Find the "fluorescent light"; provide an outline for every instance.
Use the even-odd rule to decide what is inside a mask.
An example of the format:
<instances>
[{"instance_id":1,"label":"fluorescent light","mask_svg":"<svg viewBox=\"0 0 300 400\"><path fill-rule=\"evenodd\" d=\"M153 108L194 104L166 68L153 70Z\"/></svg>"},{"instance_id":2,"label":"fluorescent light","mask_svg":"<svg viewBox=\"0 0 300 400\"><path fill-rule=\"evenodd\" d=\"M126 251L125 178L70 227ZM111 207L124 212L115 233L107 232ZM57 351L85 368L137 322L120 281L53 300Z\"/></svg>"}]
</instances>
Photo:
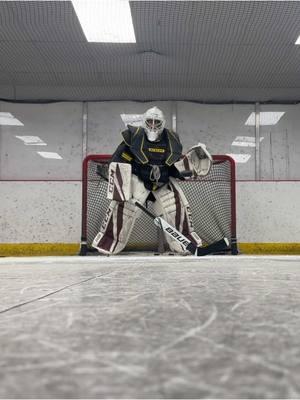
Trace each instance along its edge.
<instances>
[{"instance_id":1,"label":"fluorescent light","mask_svg":"<svg viewBox=\"0 0 300 400\"><path fill-rule=\"evenodd\" d=\"M245 136L237 136L233 142L232 141L232 146L250 147L255 147L256 145L255 141L255 137ZM260 140L260 142L265 138L263 137L261 137Z\"/></svg>"},{"instance_id":2,"label":"fluorescent light","mask_svg":"<svg viewBox=\"0 0 300 400\"><path fill-rule=\"evenodd\" d=\"M52 152L37 152L41 157L51 159L62 159L62 158L58 153Z\"/></svg>"},{"instance_id":3,"label":"fluorescent light","mask_svg":"<svg viewBox=\"0 0 300 400\"><path fill-rule=\"evenodd\" d=\"M295 43L296 45L300 45L300 36L299 36L296 41Z\"/></svg>"},{"instance_id":4,"label":"fluorescent light","mask_svg":"<svg viewBox=\"0 0 300 400\"><path fill-rule=\"evenodd\" d=\"M280 119L285 113L286 112L260 112L260 125L274 125L278 123ZM248 118L245 124L246 125L255 126L255 114L253 111Z\"/></svg>"},{"instance_id":5,"label":"fluorescent light","mask_svg":"<svg viewBox=\"0 0 300 400\"><path fill-rule=\"evenodd\" d=\"M84 33L88 42L127 43L136 43L130 7L128 0L72 0L72 3Z\"/></svg>"},{"instance_id":6,"label":"fluorescent light","mask_svg":"<svg viewBox=\"0 0 300 400\"><path fill-rule=\"evenodd\" d=\"M41 145L46 146L47 144L41 139L37 136L17 136L15 137L23 141L25 145Z\"/></svg>"},{"instance_id":7,"label":"fluorescent light","mask_svg":"<svg viewBox=\"0 0 300 400\"><path fill-rule=\"evenodd\" d=\"M10 113L8 112L0 112L0 125L8 125L19 126L23 126L25 125L21 122Z\"/></svg>"},{"instance_id":8,"label":"fluorescent light","mask_svg":"<svg viewBox=\"0 0 300 400\"><path fill-rule=\"evenodd\" d=\"M141 126L143 123L143 114L120 114L121 118L127 128L127 126L128 124L134 126Z\"/></svg>"},{"instance_id":9,"label":"fluorescent light","mask_svg":"<svg viewBox=\"0 0 300 400\"><path fill-rule=\"evenodd\" d=\"M251 155L249 154L226 154L231 157L235 160L236 163L245 163L250 159Z\"/></svg>"}]
</instances>

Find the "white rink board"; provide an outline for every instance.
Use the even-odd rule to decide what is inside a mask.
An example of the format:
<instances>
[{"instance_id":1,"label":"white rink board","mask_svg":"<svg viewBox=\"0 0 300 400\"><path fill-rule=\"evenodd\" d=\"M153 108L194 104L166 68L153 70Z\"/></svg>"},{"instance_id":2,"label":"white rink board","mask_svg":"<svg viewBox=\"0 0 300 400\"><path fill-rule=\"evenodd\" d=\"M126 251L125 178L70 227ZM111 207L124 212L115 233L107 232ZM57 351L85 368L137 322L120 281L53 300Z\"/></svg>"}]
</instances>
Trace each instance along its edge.
<instances>
[{"instance_id":1,"label":"white rink board","mask_svg":"<svg viewBox=\"0 0 300 400\"><path fill-rule=\"evenodd\" d=\"M300 181L294 182L271 182L237 182L237 233L238 241L247 243L249 242L266 243L264 242L295 243L300 242L300 208L299 204L300 194Z\"/></svg>"},{"instance_id":2,"label":"white rink board","mask_svg":"<svg viewBox=\"0 0 300 400\"><path fill-rule=\"evenodd\" d=\"M81 182L0 182L0 243L79 243L81 234ZM237 234L238 242L248 243L267 242L291 243L300 242L300 209L299 205L300 191L300 182L237 182Z\"/></svg>"},{"instance_id":3,"label":"white rink board","mask_svg":"<svg viewBox=\"0 0 300 400\"><path fill-rule=\"evenodd\" d=\"M81 182L53 182L0 182L0 243L76 243L80 241L81 223Z\"/></svg>"}]
</instances>

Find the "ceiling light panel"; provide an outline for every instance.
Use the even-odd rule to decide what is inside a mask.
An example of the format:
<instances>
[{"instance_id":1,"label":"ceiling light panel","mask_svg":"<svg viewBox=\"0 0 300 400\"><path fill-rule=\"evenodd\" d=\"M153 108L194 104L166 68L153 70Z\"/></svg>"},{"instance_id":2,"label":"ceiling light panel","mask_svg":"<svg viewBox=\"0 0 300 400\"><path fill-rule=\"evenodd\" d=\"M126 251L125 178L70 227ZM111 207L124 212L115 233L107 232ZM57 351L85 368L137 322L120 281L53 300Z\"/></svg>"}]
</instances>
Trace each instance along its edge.
<instances>
[{"instance_id":1,"label":"ceiling light panel","mask_svg":"<svg viewBox=\"0 0 300 400\"><path fill-rule=\"evenodd\" d=\"M249 154L225 154L227 155L234 159L235 162L238 163L244 163L248 162L251 157L251 155Z\"/></svg>"},{"instance_id":2,"label":"ceiling light panel","mask_svg":"<svg viewBox=\"0 0 300 400\"><path fill-rule=\"evenodd\" d=\"M299 36L296 41L295 43L296 45L300 45L300 36Z\"/></svg>"},{"instance_id":3,"label":"ceiling light panel","mask_svg":"<svg viewBox=\"0 0 300 400\"><path fill-rule=\"evenodd\" d=\"M52 152L37 152L41 157L49 159L62 159L62 158L58 153Z\"/></svg>"},{"instance_id":4,"label":"ceiling light panel","mask_svg":"<svg viewBox=\"0 0 300 400\"><path fill-rule=\"evenodd\" d=\"M139 126L143 125L143 114L120 114L121 118L125 125L126 127L128 124L134 126Z\"/></svg>"},{"instance_id":5,"label":"ceiling light panel","mask_svg":"<svg viewBox=\"0 0 300 400\"><path fill-rule=\"evenodd\" d=\"M276 125L284 114L286 113L284 112L260 112L260 122L259 120L260 125ZM255 126L255 114L253 111L248 118L245 124L246 125Z\"/></svg>"},{"instance_id":6,"label":"ceiling light panel","mask_svg":"<svg viewBox=\"0 0 300 400\"><path fill-rule=\"evenodd\" d=\"M128 0L71 0L84 33L88 42L125 43L134 43L136 42L130 7Z\"/></svg>"},{"instance_id":7,"label":"ceiling light panel","mask_svg":"<svg viewBox=\"0 0 300 400\"><path fill-rule=\"evenodd\" d=\"M237 136L233 142L232 141L232 146L250 147L255 147L256 145L255 141L255 137L245 136ZM261 137L260 140L260 142L265 138L263 137Z\"/></svg>"},{"instance_id":8,"label":"ceiling light panel","mask_svg":"<svg viewBox=\"0 0 300 400\"><path fill-rule=\"evenodd\" d=\"M41 139L37 136L17 136L15 137L23 141L25 145L41 145L46 146L47 144Z\"/></svg>"},{"instance_id":9,"label":"ceiling light panel","mask_svg":"<svg viewBox=\"0 0 300 400\"><path fill-rule=\"evenodd\" d=\"M12 113L6 112L0 112L0 125L4 125L19 126L23 126L25 125L11 114Z\"/></svg>"}]
</instances>

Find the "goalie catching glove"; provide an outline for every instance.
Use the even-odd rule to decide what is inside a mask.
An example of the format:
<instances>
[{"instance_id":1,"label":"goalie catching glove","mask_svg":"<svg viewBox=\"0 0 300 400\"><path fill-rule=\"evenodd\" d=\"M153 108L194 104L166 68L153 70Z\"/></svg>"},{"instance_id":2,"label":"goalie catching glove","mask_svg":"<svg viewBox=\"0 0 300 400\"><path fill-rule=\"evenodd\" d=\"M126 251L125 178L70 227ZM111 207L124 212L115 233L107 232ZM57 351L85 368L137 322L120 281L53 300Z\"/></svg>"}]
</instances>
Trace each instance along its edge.
<instances>
[{"instance_id":1,"label":"goalie catching glove","mask_svg":"<svg viewBox=\"0 0 300 400\"><path fill-rule=\"evenodd\" d=\"M207 175L210 170L212 163L212 157L206 148L205 144L199 143L192 147L185 155L182 159L174 164L177 169L183 176L187 175L198 176L203 176Z\"/></svg>"}]
</instances>

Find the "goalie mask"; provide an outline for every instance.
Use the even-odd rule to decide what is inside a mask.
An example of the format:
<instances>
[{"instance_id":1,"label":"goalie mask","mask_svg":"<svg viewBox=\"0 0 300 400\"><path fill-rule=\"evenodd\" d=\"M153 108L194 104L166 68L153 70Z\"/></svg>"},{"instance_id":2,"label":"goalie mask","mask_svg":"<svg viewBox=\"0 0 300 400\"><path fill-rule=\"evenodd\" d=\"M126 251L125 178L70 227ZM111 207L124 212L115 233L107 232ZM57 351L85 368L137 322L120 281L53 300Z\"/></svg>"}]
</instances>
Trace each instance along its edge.
<instances>
[{"instance_id":1,"label":"goalie mask","mask_svg":"<svg viewBox=\"0 0 300 400\"><path fill-rule=\"evenodd\" d=\"M146 133L148 140L152 142L159 140L162 132L163 132L165 125L165 119L164 115L162 111L156 107L154 107L146 111L143 117L143 127Z\"/></svg>"}]
</instances>

